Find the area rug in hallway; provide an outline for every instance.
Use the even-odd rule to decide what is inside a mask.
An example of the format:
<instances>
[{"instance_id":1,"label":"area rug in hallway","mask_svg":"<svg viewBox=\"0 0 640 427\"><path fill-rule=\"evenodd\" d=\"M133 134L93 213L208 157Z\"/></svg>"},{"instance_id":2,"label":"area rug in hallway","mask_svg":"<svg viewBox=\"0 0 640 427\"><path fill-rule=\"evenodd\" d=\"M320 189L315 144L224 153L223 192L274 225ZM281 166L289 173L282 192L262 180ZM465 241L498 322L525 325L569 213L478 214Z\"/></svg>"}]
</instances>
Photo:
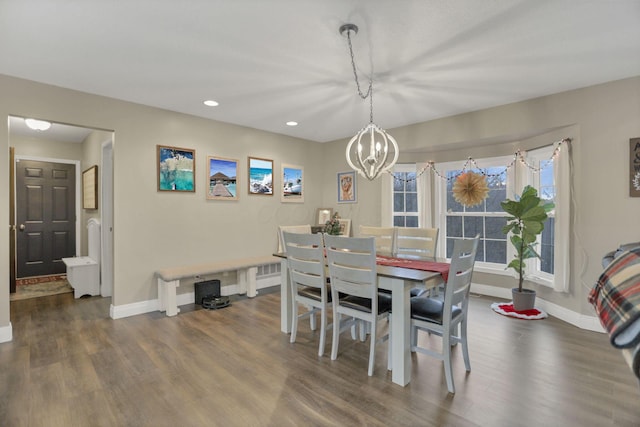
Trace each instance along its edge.
<instances>
[{"instance_id":1,"label":"area rug in hallway","mask_svg":"<svg viewBox=\"0 0 640 427\"><path fill-rule=\"evenodd\" d=\"M65 275L57 275L55 276L46 276L33 278L19 279L16 280L16 292L11 294L10 295L10 301L20 300L47 296L74 292L73 289L69 284Z\"/></svg>"},{"instance_id":2,"label":"area rug in hallway","mask_svg":"<svg viewBox=\"0 0 640 427\"><path fill-rule=\"evenodd\" d=\"M495 303L491 304L492 310L499 314L506 316L511 317L528 320L534 320L543 319L547 317L547 313L541 310L534 308L530 310L518 311L514 310L512 301L508 303Z\"/></svg>"}]
</instances>

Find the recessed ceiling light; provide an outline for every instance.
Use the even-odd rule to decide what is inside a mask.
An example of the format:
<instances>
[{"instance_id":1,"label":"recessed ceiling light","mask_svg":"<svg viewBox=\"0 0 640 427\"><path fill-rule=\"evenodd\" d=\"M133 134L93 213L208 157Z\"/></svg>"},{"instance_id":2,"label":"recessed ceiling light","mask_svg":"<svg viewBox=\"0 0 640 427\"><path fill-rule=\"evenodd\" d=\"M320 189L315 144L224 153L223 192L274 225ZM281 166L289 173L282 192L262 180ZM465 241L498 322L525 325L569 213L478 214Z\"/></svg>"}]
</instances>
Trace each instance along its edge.
<instances>
[{"instance_id":1,"label":"recessed ceiling light","mask_svg":"<svg viewBox=\"0 0 640 427\"><path fill-rule=\"evenodd\" d=\"M41 131L45 131L49 129L51 127L51 123L46 121L28 118L29 119L25 119L25 122L27 126L33 130Z\"/></svg>"},{"instance_id":2,"label":"recessed ceiling light","mask_svg":"<svg viewBox=\"0 0 640 427\"><path fill-rule=\"evenodd\" d=\"M205 105L213 107L214 106L218 106L219 104L219 103L213 100L208 100L204 101L204 103Z\"/></svg>"},{"instance_id":3,"label":"recessed ceiling light","mask_svg":"<svg viewBox=\"0 0 640 427\"><path fill-rule=\"evenodd\" d=\"M293 121L290 121L286 122L286 125L289 126L297 126L298 124L298 122Z\"/></svg>"}]
</instances>

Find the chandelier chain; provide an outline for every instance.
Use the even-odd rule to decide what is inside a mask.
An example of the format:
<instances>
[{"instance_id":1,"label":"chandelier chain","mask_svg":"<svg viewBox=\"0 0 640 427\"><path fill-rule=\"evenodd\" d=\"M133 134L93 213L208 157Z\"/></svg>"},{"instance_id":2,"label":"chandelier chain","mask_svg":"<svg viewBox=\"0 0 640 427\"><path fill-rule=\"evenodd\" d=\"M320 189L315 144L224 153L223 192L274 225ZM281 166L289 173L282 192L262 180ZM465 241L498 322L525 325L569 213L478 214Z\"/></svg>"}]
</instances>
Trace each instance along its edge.
<instances>
[{"instance_id":1,"label":"chandelier chain","mask_svg":"<svg viewBox=\"0 0 640 427\"><path fill-rule=\"evenodd\" d=\"M350 34L351 34L351 30L347 30L347 34L348 44L350 52L350 56L352 68L356 84L358 94L361 99L365 100L369 96L370 106L370 123L373 123L373 80L371 75L369 78L369 85L366 93L363 94L359 83L352 45Z\"/></svg>"}]
</instances>

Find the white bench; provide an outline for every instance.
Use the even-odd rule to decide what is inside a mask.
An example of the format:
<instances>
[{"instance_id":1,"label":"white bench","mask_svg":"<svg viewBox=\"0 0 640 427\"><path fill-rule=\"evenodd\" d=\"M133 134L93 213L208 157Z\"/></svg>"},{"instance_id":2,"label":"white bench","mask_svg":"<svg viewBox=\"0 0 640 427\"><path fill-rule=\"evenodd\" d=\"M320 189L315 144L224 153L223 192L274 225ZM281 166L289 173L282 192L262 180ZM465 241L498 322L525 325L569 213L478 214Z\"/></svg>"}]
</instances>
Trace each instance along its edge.
<instances>
[{"instance_id":1,"label":"white bench","mask_svg":"<svg viewBox=\"0 0 640 427\"><path fill-rule=\"evenodd\" d=\"M158 289L159 311L165 311L167 316L175 316L180 310L177 305L176 294L176 288L180 286L180 280L182 279L232 271L237 271L239 293L243 294L246 293L248 297L256 297L256 279L257 267L267 264L277 263L280 260L270 255L258 257L227 261L214 262L202 264L170 268L163 269L156 271Z\"/></svg>"}]
</instances>

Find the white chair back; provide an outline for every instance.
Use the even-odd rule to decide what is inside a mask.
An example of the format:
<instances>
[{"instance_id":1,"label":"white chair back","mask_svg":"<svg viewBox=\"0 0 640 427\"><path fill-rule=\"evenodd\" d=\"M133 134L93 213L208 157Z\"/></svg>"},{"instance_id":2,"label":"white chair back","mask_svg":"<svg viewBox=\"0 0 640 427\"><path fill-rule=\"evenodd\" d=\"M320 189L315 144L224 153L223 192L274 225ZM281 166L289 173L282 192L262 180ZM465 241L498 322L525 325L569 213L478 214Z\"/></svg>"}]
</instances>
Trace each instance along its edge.
<instances>
[{"instance_id":1,"label":"white chair back","mask_svg":"<svg viewBox=\"0 0 640 427\"><path fill-rule=\"evenodd\" d=\"M410 258L435 261L438 235L439 231L437 228L423 228L401 227L397 227L396 240L396 256Z\"/></svg>"},{"instance_id":2,"label":"white chair back","mask_svg":"<svg viewBox=\"0 0 640 427\"><path fill-rule=\"evenodd\" d=\"M311 224L304 224L306 225L278 226L278 233L277 231L278 242L277 253L281 253L285 252L284 242L282 232L287 231L292 233L311 234Z\"/></svg>"},{"instance_id":3,"label":"white chair back","mask_svg":"<svg viewBox=\"0 0 640 427\"><path fill-rule=\"evenodd\" d=\"M394 256L396 249L395 250L396 238L396 231L395 227L382 227L368 226L360 225L359 237L374 237L376 253L380 255Z\"/></svg>"}]
</instances>

